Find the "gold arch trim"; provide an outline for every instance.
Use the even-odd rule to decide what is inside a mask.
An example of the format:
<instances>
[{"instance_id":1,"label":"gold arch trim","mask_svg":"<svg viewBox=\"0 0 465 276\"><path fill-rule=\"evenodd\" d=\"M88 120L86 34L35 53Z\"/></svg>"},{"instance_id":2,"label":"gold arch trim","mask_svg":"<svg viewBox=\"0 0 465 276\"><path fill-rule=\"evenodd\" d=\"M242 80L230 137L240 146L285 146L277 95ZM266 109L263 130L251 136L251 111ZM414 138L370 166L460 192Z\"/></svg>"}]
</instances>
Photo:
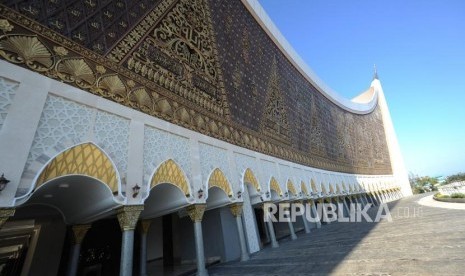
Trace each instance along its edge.
<instances>
[{"instance_id":1,"label":"gold arch trim","mask_svg":"<svg viewBox=\"0 0 465 276\"><path fill-rule=\"evenodd\" d=\"M280 187L278 183L274 177L272 177L270 181L270 190L273 190L278 193L279 196L283 196L283 194Z\"/></svg>"},{"instance_id":2,"label":"gold arch trim","mask_svg":"<svg viewBox=\"0 0 465 276\"><path fill-rule=\"evenodd\" d=\"M245 182L249 183L253 185L257 191L258 192L260 192L261 189L259 184L251 169L247 168L244 175L244 182Z\"/></svg>"},{"instance_id":3,"label":"gold arch trim","mask_svg":"<svg viewBox=\"0 0 465 276\"><path fill-rule=\"evenodd\" d=\"M297 195L297 193L295 187L290 179L289 181L288 179L287 186L287 190L295 196Z\"/></svg>"},{"instance_id":4,"label":"gold arch trim","mask_svg":"<svg viewBox=\"0 0 465 276\"><path fill-rule=\"evenodd\" d=\"M329 185L329 189L330 193L334 193L334 189L332 185L330 183Z\"/></svg>"},{"instance_id":5,"label":"gold arch trim","mask_svg":"<svg viewBox=\"0 0 465 276\"><path fill-rule=\"evenodd\" d=\"M323 194L327 194L326 188L324 184L322 184L321 187L321 191Z\"/></svg>"},{"instance_id":6,"label":"gold arch trim","mask_svg":"<svg viewBox=\"0 0 465 276\"><path fill-rule=\"evenodd\" d=\"M150 184L150 189L160 184L164 183L168 183L172 184L177 187L183 192L186 197L190 196L188 181L180 167L171 159L169 159L161 164L158 168L154 175Z\"/></svg>"},{"instance_id":7,"label":"gold arch trim","mask_svg":"<svg viewBox=\"0 0 465 276\"><path fill-rule=\"evenodd\" d=\"M313 191L313 192L317 193L318 191L318 190L315 183L313 179L311 179L311 187Z\"/></svg>"},{"instance_id":8,"label":"gold arch trim","mask_svg":"<svg viewBox=\"0 0 465 276\"><path fill-rule=\"evenodd\" d=\"M223 190L229 197L233 197L233 193L229 183L221 170L217 168L212 173L210 177L208 182L208 186L209 188L213 187L217 187Z\"/></svg>"},{"instance_id":9,"label":"gold arch trim","mask_svg":"<svg viewBox=\"0 0 465 276\"><path fill-rule=\"evenodd\" d=\"M301 185L301 190L304 194L305 195L309 195L308 191L304 182L302 180Z\"/></svg>"},{"instance_id":10,"label":"gold arch trim","mask_svg":"<svg viewBox=\"0 0 465 276\"><path fill-rule=\"evenodd\" d=\"M118 186L117 173L112 163L103 151L93 144L91 143L85 143L76 146L65 151L56 156L44 169L39 176L36 182L36 189L48 181L61 176L76 174L89 176L97 179L106 184L110 188L112 192L117 192Z\"/></svg>"}]
</instances>

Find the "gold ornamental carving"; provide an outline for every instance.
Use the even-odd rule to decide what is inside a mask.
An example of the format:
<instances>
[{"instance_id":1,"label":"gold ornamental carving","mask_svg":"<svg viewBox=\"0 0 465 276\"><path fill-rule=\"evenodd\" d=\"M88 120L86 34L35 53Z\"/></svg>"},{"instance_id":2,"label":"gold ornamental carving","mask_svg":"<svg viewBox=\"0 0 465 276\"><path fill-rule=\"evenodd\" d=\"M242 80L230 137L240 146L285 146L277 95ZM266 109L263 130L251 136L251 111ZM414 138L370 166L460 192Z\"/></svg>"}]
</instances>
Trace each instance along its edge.
<instances>
[{"instance_id":1,"label":"gold ornamental carving","mask_svg":"<svg viewBox=\"0 0 465 276\"><path fill-rule=\"evenodd\" d=\"M72 226L73 238L73 243L76 244L82 244L82 242L86 234L91 227L91 225L89 224L84 224L80 225L74 225Z\"/></svg>"},{"instance_id":2,"label":"gold ornamental carving","mask_svg":"<svg viewBox=\"0 0 465 276\"><path fill-rule=\"evenodd\" d=\"M243 203L234 203L230 205L229 206L230 210L234 217L240 217L242 213L243 207Z\"/></svg>"},{"instance_id":3,"label":"gold ornamental carving","mask_svg":"<svg viewBox=\"0 0 465 276\"><path fill-rule=\"evenodd\" d=\"M119 207L117 211L117 217L122 231L127 231L134 230L137 224L138 219L140 214L143 210L144 209L144 205L124 205L126 206Z\"/></svg>"},{"instance_id":4,"label":"gold ornamental carving","mask_svg":"<svg viewBox=\"0 0 465 276\"><path fill-rule=\"evenodd\" d=\"M280 186L274 177L272 177L270 181L270 190L274 190L279 196L283 196L283 194L281 190Z\"/></svg>"},{"instance_id":5,"label":"gold ornamental carving","mask_svg":"<svg viewBox=\"0 0 465 276\"><path fill-rule=\"evenodd\" d=\"M213 187L217 187L224 191L228 196L228 197L232 197L233 193L231 187L224 174L221 170L217 168L211 174L208 182L208 186L209 188Z\"/></svg>"},{"instance_id":6,"label":"gold ornamental carving","mask_svg":"<svg viewBox=\"0 0 465 276\"><path fill-rule=\"evenodd\" d=\"M186 206L186 210L189 216L193 222L201 222L203 217L206 206L206 204L194 204L187 207Z\"/></svg>"},{"instance_id":7,"label":"gold ornamental carving","mask_svg":"<svg viewBox=\"0 0 465 276\"><path fill-rule=\"evenodd\" d=\"M287 185L287 189L292 195L296 196L297 194L296 190L294 186L294 185L291 180L288 180Z\"/></svg>"},{"instance_id":8,"label":"gold ornamental carving","mask_svg":"<svg viewBox=\"0 0 465 276\"><path fill-rule=\"evenodd\" d=\"M73 174L78 174L90 176L100 180L108 186L114 192L118 192L118 183L116 171L112 163L105 153L92 143L85 143L76 146L61 153L57 156L43 169L36 182L36 188L40 186L48 181L61 176Z\"/></svg>"},{"instance_id":9,"label":"gold ornamental carving","mask_svg":"<svg viewBox=\"0 0 465 276\"><path fill-rule=\"evenodd\" d=\"M0 230L9 218L13 216L14 216L15 212L15 208L0 208ZM0 23L1 25L1 20Z\"/></svg>"},{"instance_id":10,"label":"gold ornamental carving","mask_svg":"<svg viewBox=\"0 0 465 276\"><path fill-rule=\"evenodd\" d=\"M251 169L247 168L244 175L244 182L252 184L254 188L255 188L257 192L260 192L261 188L258 182Z\"/></svg>"},{"instance_id":11,"label":"gold ornamental carving","mask_svg":"<svg viewBox=\"0 0 465 276\"><path fill-rule=\"evenodd\" d=\"M186 197L190 196L189 190L189 186L185 175L179 166L171 159L169 159L160 165L154 175L150 185L150 189L162 183L169 183L174 185L182 191Z\"/></svg>"},{"instance_id":12,"label":"gold ornamental carving","mask_svg":"<svg viewBox=\"0 0 465 276\"><path fill-rule=\"evenodd\" d=\"M284 101L280 86L280 81L278 73L277 62L275 57L272 64L270 80L268 86L268 92L263 116L262 121L262 130L265 134L275 138L278 137L284 142L288 142L289 136L289 125L287 112L287 108Z\"/></svg>"},{"instance_id":13,"label":"gold ornamental carving","mask_svg":"<svg viewBox=\"0 0 465 276\"><path fill-rule=\"evenodd\" d=\"M101 56L64 37L36 22L0 4L0 57L10 62L87 91L91 93L181 126L239 146L304 165L334 171L362 174L391 174L389 156L383 153L386 149L384 134L376 126L383 125L378 107L371 114L357 117L349 116L334 106L325 109L323 97L312 93L311 124L309 128L313 129L309 139L319 138L317 149L298 149L289 144L289 120L281 89L286 80L273 69L267 86L267 100L262 117L268 119L268 126L280 131L253 130L229 120L229 112L215 38L212 28L209 4L208 0L161 0L159 4L142 19L139 24L123 38L107 57ZM155 45L159 62L168 68L158 65L152 68L149 61L141 59L136 64L136 49L145 43L157 27L178 42L170 44L167 39L163 45ZM323 118L333 117L336 123L337 139L334 143L336 158L328 157L322 147L327 135ZM167 15L184 20L178 23L187 28L187 48L182 46L180 34L171 34L175 20ZM179 16L179 11L194 5L192 14ZM195 37L206 37L203 44L195 44ZM202 68L197 75L186 67ZM350 133L351 140L346 141L340 133ZM162 27L161 20L167 21L170 28ZM202 31L198 24L205 18ZM182 72L181 79L175 72ZM249 52L250 58L255 53ZM341 150L347 145L346 151ZM197 64L197 59L203 62ZM218 97L214 99L215 92Z\"/></svg>"}]
</instances>

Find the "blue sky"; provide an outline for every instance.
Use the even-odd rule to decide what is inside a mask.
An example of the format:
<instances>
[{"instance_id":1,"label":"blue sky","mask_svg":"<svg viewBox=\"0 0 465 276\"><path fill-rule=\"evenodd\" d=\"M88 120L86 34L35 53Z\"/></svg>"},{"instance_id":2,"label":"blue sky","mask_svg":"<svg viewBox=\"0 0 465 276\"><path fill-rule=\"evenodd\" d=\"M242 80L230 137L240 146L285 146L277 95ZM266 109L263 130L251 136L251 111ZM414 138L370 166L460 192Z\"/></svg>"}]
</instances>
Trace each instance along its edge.
<instances>
[{"instance_id":1,"label":"blue sky","mask_svg":"<svg viewBox=\"0 0 465 276\"><path fill-rule=\"evenodd\" d=\"M319 77L336 92L347 98L352 98L368 87L373 75L373 65L376 64L380 80L387 99L407 169L416 174L434 176L465 172L465 0L410 0L371 1L365 0L350 1L336 0L259 0L276 25L294 48Z\"/></svg>"}]
</instances>

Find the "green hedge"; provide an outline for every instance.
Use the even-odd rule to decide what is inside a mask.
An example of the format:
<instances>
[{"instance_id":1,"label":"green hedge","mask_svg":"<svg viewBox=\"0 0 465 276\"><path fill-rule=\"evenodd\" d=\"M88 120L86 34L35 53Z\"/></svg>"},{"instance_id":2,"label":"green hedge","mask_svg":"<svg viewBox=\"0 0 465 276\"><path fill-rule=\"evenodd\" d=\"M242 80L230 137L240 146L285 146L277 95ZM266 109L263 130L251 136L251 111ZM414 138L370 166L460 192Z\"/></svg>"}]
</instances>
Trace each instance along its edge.
<instances>
[{"instance_id":1,"label":"green hedge","mask_svg":"<svg viewBox=\"0 0 465 276\"><path fill-rule=\"evenodd\" d=\"M454 198L465 198L465 194L463 193L454 193L449 197Z\"/></svg>"},{"instance_id":2,"label":"green hedge","mask_svg":"<svg viewBox=\"0 0 465 276\"><path fill-rule=\"evenodd\" d=\"M440 193L436 193L434 196L434 197L439 198L450 198L450 196L448 195L444 195Z\"/></svg>"}]
</instances>

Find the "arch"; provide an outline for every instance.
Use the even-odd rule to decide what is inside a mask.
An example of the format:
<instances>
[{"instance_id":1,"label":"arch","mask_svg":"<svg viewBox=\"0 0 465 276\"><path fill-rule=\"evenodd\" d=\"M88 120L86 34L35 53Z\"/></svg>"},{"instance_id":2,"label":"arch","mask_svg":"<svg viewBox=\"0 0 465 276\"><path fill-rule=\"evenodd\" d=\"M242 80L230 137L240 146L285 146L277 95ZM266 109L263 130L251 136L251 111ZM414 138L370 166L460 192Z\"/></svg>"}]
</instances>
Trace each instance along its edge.
<instances>
[{"instance_id":1,"label":"arch","mask_svg":"<svg viewBox=\"0 0 465 276\"><path fill-rule=\"evenodd\" d=\"M294 185L290 179L289 179L287 183L287 188L288 192L292 193L295 197L297 194L297 193Z\"/></svg>"},{"instance_id":2,"label":"arch","mask_svg":"<svg viewBox=\"0 0 465 276\"><path fill-rule=\"evenodd\" d=\"M261 188L258 182L251 169L249 168L247 168L244 174L243 181L245 183L249 183L253 185L257 192L260 192L261 190Z\"/></svg>"},{"instance_id":3,"label":"arch","mask_svg":"<svg viewBox=\"0 0 465 276\"><path fill-rule=\"evenodd\" d=\"M330 194L334 194L334 189L332 184L330 182L329 186L329 190Z\"/></svg>"},{"instance_id":4,"label":"arch","mask_svg":"<svg viewBox=\"0 0 465 276\"><path fill-rule=\"evenodd\" d=\"M86 175L97 179L107 185L113 193L118 191L119 178L118 173L113 163L106 153L93 143L89 142L74 146L62 152L49 161L35 181L35 188L39 187L48 181L61 176L70 175Z\"/></svg>"},{"instance_id":5,"label":"arch","mask_svg":"<svg viewBox=\"0 0 465 276\"><path fill-rule=\"evenodd\" d=\"M311 188L314 193L318 193L319 192L317 188L314 180L312 178L311 180Z\"/></svg>"},{"instance_id":6,"label":"arch","mask_svg":"<svg viewBox=\"0 0 465 276\"><path fill-rule=\"evenodd\" d=\"M224 174L220 169L217 168L213 170L213 171L210 175L208 182L208 188L217 187L224 191L229 197L233 197L233 193L230 185L227 179Z\"/></svg>"},{"instance_id":7,"label":"arch","mask_svg":"<svg viewBox=\"0 0 465 276\"><path fill-rule=\"evenodd\" d=\"M270 191L273 190L280 196L283 196L283 194L281 190L280 186L274 177L273 176L270 180Z\"/></svg>"},{"instance_id":8,"label":"arch","mask_svg":"<svg viewBox=\"0 0 465 276\"><path fill-rule=\"evenodd\" d=\"M183 192L186 197L190 197L190 190L188 182L186 177L182 170L174 160L169 159L162 163L161 163L153 175L150 184L150 189L160 184L164 183L168 183L173 185L179 188Z\"/></svg>"},{"instance_id":9,"label":"arch","mask_svg":"<svg viewBox=\"0 0 465 276\"><path fill-rule=\"evenodd\" d=\"M339 194L342 192L340 187L341 186L337 184L335 185L336 187L336 193Z\"/></svg>"},{"instance_id":10,"label":"arch","mask_svg":"<svg viewBox=\"0 0 465 276\"><path fill-rule=\"evenodd\" d=\"M306 186L304 182L302 180L301 182L301 190L304 195L308 196L309 194Z\"/></svg>"},{"instance_id":11,"label":"arch","mask_svg":"<svg viewBox=\"0 0 465 276\"><path fill-rule=\"evenodd\" d=\"M321 191L323 194L327 194L327 191L325 185L321 185L320 188L321 186Z\"/></svg>"}]
</instances>

